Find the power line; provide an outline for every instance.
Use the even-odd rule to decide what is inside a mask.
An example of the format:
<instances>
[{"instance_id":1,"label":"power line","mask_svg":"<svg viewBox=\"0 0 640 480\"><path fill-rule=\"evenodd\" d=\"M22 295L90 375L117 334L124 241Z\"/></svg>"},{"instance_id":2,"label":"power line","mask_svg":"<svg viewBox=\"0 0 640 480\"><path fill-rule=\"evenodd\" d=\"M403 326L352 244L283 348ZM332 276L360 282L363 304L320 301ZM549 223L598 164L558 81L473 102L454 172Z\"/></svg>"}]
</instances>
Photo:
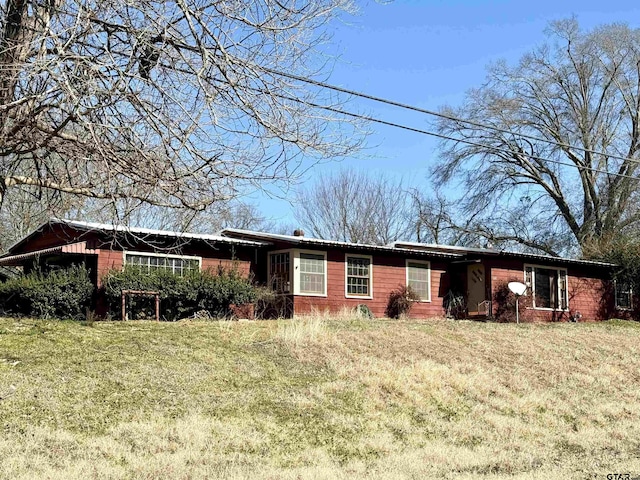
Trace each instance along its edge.
<instances>
[{"instance_id":1,"label":"power line","mask_svg":"<svg viewBox=\"0 0 640 480\"><path fill-rule=\"evenodd\" d=\"M245 87L259 94L276 96L285 100L293 101L305 105L358 119L393 127L438 138L480 147L498 152L505 153L512 156L515 152L504 148L487 145L482 143L464 139L457 138L442 134L381 119L367 115L355 113L291 96L277 93L264 89L253 87ZM586 166L582 166L545 157L527 154L523 152L519 152L527 158L552 163L559 165L593 172L615 177L640 181L640 177L618 173ZM295 75L277 71L262 67L258 67L270 72L312 83L316 83L316 81ZM323 82L317 82L320 86L327 85L327 88L334 89L348 93L348 90L332 86ZM216 81L230 85L230 80L217 78ZM408 107L412 109L417 109L417 107Z\"/></svg>"},{"instance_id":2,"label":"power line","mask_svg":"<svg viewBox=\"0 0 640 480\"><path fill-rule=\"evenodd\" d=\"M368 94L354 90L348 89L320 81L290 73L280 71L257 65L256 67L270 73L335 91L358 97L437 117L499 132L522 138L555 145L560 147L620 160L627 162L640 163L640 160L612 154L605 153L585 148L551 140L527 134L513 132L509 130L462 118L430 110ZM592 170L589 167L578 167Z\"/></svg>"},{"instance_id":3,"label":"power line","mask_svg":"<svg viewBox=\"0 0 640 480\"><path fill-rule=\"evenodd\" d=\"M366 115L355 113L329 106L320 104L286 95L273 93L263 89L253 88L249 87L249 89L262 94L274 95L285 100L293 101L299 103L312 107L329 111L354 118L397 128L443 139L480 147L498 152L505 153L512 156L515 152L504 148L487 145L482 143L464 139L457 138L431 131L408 126ZM580 166L575 164L536 155L532 155L521 152L520 153L530 159L538 160L597 173L601 173L610 176L640 181L640 177L612 172L587 166ZM230 83L226 80L217 79L222 83Z\"/></svg>"},{"instance_id":4,"label":"power line","mask_svg":"<svg viewBox=\"0 0 640 480\"><path fill-rule=\"evenodd\" d=\"M355 118L385 125L439 138L443 139L480 147L499 152L514 155L513 151L504 148L491 146L469 140L461 139L441 134L380 119L366 115L358 114L338 109L333 107L325 106L291 98L292 99L316 108L321 108L336 113ZM611 172L591 167L583 166L539 156L522 153L521 154L528 158L570 167L574 167L580 170L585 170L610 176L630 179L640 181L640 177Z\"/></svg>"}]
</instances>

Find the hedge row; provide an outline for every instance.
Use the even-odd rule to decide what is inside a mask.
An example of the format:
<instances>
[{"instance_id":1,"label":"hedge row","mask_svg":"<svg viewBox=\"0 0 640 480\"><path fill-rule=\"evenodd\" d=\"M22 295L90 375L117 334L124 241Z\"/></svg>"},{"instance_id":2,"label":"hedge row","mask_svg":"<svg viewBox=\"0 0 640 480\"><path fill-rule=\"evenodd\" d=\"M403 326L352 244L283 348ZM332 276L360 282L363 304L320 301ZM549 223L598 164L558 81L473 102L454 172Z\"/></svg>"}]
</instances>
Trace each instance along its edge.
<instances>
[{"instance_id":1,"label":"hedge row","mask_svg":"<svg viewBox=\"0 0 640 480\"><path fill-rule=\"evenodd\" d=\"M0 283L0 310L6 314L13 315L22 315L43 318L63 318L80 319L85 317L87 308L91 303L94 286L90 279L88 270L83 266L74 266L63 270L56 270L45 273L38 271Z\"/></svg>"},{"instance_id":2,"label":"hedge row","mask_svg":"<svg viewBox=\"0 0 640 480\"><path fill-rule=\"evenodd\" d=\"M169 321L192 316L205 310L211 316L217 318L229 317L232 313L231 305L246 305L254 302L257 297L257 291L252 282L235 270L220 269L216 272L204 271L192 271L181 277L160 269L150 273L128 265L124 270L112 270L103 279L104 292L110 305L112 315L117 319L120 315L122 290L158 291L161 299L161 317ZM135 297L128 300L129 310L134 314L151 308L149 299Z\"/></svg>"}]
</instances>

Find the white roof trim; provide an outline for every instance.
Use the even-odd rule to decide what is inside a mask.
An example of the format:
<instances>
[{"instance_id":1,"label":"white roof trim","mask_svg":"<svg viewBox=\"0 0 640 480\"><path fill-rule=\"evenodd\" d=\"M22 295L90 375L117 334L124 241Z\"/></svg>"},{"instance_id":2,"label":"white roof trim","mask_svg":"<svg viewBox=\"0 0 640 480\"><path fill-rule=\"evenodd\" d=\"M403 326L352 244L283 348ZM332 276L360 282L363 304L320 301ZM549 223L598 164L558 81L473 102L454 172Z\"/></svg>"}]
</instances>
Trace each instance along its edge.
<instances>
[{"instance_id":1,"label":"white roof trim","mask_svg":"<svg viewBox=\"0 0 640 480\"><path fill-rule=\"evenodd\" d=\"M505 250L499 250L491 248L482 248L453 246L437 244L432 244L404 241L395 241L389 245L395 248L423 248L427 250L432 250L434 249L438 251L464 254L465 253L475 253L487 255L502 255L528 259L536 259L549 262L550 261L565 263L572 263L578 265L587 265L609 267L617 266L611 263L605 262L552 256L543 254L516 252Z\"/></svg>"},{"instance_id":2,"label":"white roof trim","mask_svg":"<svg viewBox=\"0 0 640 480\"><path fill-rule=\"evenodd\" d=\"M434 251L429 250L397 247L391 246L367 244L341 241L320 239L310 237L267 233L240 229L228 228L221 231L221 235L231 235L246 236L263 239L267 241L279 240L299 245L314 245L332 247L338 247L351 249L377 251L396 253L416 254L427 255L437 257L458 258L463 255L452 252Z\"/></svg>"},{"instance_id":3,"label":"white roof trim","mask_svg":"<svg viewBox=\"0 0 640 480\"><path fill-rule=\"evenodd\" d=\"M264 246L268 244L264 242L238 239L219 235L203 234L152 229L90 222L53 218L42 224L26 236L13 244L6 250L9 252L21 244L28 238L48 225L59 224L89 231L109 231L127 233L134 235L151 235L176 238L181 239L198 240L250 246Z\"/></svg>"},{"instance_id":4,"label":"white roof trim","mask_svg":"<svg viewBox=\"0 0 640 480\"><path fill-rule=\"evenodd\" d=\"M59 219L52 219L51 222L58 223L89 230L113 231L141 235L150 235L172 237L182 239L194 239L227 243L233 243L256 246L264 246L264 242L237 239L218 235L160 230L146 228L107 224Z\"/></svg>"}]
</instances>

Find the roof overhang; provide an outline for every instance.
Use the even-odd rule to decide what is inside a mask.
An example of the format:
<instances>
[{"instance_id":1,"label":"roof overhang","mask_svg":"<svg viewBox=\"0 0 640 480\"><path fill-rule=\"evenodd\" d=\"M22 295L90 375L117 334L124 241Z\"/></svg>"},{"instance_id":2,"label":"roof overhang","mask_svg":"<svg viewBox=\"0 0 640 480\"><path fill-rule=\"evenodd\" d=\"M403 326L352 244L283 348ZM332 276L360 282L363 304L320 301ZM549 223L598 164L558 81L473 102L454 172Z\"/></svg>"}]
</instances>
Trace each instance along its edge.
<instances>
[{"instance_id":1,"label":"roof overhang","mask_svg":"<svg viewBox=\"0 0 640 480\"><path fill-rule=\"evenodd\" d=\"M414 256L449 259L462 258L462 255L454 252L450 252L434 251L425 249L407 248L396 246L367 244L350 242L320 239L308 237L266 233L246 230L228 228L221 231L221 235L233 238L238 238L248 240L274 242L282 242L287 244L299 246L333 248L345 250L352 250L367 252L376 252L392 254L402 254Z\"/></svg>"},{"instance_id":2,"label":"roof overhang","mask_svg":"<svg viewBox=\"0 0 640 480\"><path fill-rule=\"evenodd\" d=\"M163 238L170 238L180 242L193 241L201 241L209 243L218 243L231 245L255 247L260 247L268 245L266 242L233 238L217 235L172 231L151 229L108 224L51 218L48 222L43 223L29 234L9 247L8 251L11 252L17 249L48 227L55 225L60 225L76 231L85 232L96 232L114 235L119 234L145 239L152 237Z\"/></svg>"},{"instance_id":3,"label":"roof overhang","mask_svg":"<svg viewBox=\"0 0 640 480\"><path fill-rule=\"evenodd\" d=\"M499 250L492 248L480 248L453 246L434 244L426 244L415 242L410 242L396 241L389 246L404 248L434 250L443 252L456 253L465 258L463 261L472 262L487 258L497 258L516 259L529 262L536 262L579 266L601 268L615 268L617 265L610 263L599 261L570 258L541 254L509 251L507 250Z\"/></svg>"},{"instance_id":4,"label":"roof overhang","mask_svg":"<svg viewBox=\"0 0 640 480\"><path fill-rule=\"evenodd\" d=\"M24 261L39 257L55 254L72 255L96 255L98 252L94 249L87 248L85 241L65 245L61 245L17 255L7 255L0 257L0 266L13 266L22 265Z\"/></svg>"}]
</instances>

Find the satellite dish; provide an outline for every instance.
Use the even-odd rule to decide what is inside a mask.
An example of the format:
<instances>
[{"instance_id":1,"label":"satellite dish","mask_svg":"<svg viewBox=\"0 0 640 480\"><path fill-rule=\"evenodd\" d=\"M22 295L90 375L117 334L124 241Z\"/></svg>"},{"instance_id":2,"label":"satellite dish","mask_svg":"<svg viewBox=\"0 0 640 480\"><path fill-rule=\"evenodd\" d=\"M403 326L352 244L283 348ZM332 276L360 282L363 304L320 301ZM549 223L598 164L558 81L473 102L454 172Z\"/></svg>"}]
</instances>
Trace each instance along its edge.
<instances>
[{"instance_id":1,"label":"satellite dish","mask_svg":"<svg viewBox=\"0 0 640 480\"><path fill-rule=\"evenodd\" d=\"M516 312L516 322L519 323L519 310L518 301L520 296L524 295L527 288L526 285L520 282L508 282L508 289L516 295L515 314Z\"/></svg>"},{"instance_id":2,"label":"satellite dish","mask_svg":"<svg viewBox=\"0 0 640 480\"><path fill-rule=\"evenodd\" d=\"M518 296L523 296L527 288L526 285L520 282L509 282L508 285L509 290L513 293Z\"/></svg>"}]
</instances>

